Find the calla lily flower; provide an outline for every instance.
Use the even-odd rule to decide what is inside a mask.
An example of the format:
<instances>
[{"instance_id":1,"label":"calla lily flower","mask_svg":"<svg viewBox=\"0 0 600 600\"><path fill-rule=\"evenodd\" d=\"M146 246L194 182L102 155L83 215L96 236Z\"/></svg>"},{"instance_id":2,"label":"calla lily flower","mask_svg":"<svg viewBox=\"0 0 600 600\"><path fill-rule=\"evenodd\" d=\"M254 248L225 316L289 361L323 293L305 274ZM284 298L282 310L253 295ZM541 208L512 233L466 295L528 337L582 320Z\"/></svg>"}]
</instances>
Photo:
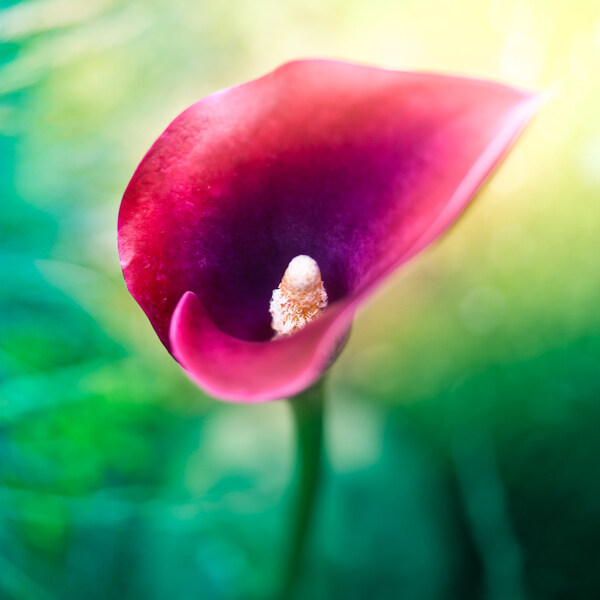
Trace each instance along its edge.
<instances>
[{"instance_id":1,"label":"calla lily flower","mask_svg":"<svg viewBox=\"0 0 600 600\"><path fill-rule=\"evenodd\" d=\"M306 60L289 63L260 79L210 95L187 109L170 124L141 162L124 194L119 217L119 251L127 287L146 313L162 342L198 385L217 398L241 402L256 402L294 396L315 382L334 359L345 340L357 308L398 268L440 236L459 216L498 161L502 158L539 106L538 97L503 85L479 80L433 74L401 72L326 60ZM273 340L268 303L292 257L306 254L318 262L330 302L321 315L293 335Z\"/></svg>"}]
</instances>

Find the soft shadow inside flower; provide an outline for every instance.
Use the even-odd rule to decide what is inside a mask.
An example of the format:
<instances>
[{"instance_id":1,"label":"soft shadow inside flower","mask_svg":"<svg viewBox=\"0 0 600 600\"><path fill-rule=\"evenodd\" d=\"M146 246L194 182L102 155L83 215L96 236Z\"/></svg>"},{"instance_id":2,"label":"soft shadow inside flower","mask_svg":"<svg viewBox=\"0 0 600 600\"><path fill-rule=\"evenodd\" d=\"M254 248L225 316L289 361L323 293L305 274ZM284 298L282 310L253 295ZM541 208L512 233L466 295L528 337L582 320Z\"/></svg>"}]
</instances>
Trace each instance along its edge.
<instances>
[{"instance_id":1,"label":"soft shadow inside flower","mask_svg":"<svg viewBox=\"0 0 600 600\"><path fill-rule=\"evenodd\" d=\"M389 128L376 117L353 128L353 136L348 136L347 115L330 131L326 142L320 137L311 140L311 133L299 131L289 138L290 147L262 149L270 163L270 168L244 161L242 148L231 166L232 176L226 189L223 184L216 190L209 186L196 192L202 199L205 208L202 213L189 214L192 220L202 219L203 236L190 236L193 252L199 259L197 272L188 274L192 282L188 287L196 292L214 321L225 332L244 340L265 341L272 337L268 307L271 294L291 259L300 254L310 255L319 264L331 304L357 290L363 282L387 266L379 260L388 256L384 243L416 200L417 188L410 189L413 171L419 168L420 154L418 148L404 149L393 135L385 136ZM403 165L399 174L398 164Z\"/></svg>"}]
</instances>

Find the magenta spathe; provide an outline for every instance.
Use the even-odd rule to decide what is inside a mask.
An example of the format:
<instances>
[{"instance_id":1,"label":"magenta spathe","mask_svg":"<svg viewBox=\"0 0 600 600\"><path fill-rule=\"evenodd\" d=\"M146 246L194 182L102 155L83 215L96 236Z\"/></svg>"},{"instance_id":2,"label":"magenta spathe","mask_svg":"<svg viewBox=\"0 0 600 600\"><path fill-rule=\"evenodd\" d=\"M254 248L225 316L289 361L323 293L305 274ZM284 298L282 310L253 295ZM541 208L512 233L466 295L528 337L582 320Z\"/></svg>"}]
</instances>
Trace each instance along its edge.
<instances>
[{"instance_id":1,"label":"magenta spathe","mask_svg":"<svg viewBox=\"0 0 600 600\"><path fill-rule=\"evenodd\" d=\"M125 193L119 215L119 253L127 286L150 320L162 342L199 386L218 398L242 402L256 402L294 396L313 383L331 362L346 336L356 310L389 275L434 240L454 221L539 107L538 97L506 86L485 81L424 73L401 72L326 60L307 60L289 63L262 78L213 94L193 105L173 121L142 160ZM304 253L317 260L331 303L319 318L289 338L271 341L269 300L291 258Z\"/></svg>"}]
</instances>

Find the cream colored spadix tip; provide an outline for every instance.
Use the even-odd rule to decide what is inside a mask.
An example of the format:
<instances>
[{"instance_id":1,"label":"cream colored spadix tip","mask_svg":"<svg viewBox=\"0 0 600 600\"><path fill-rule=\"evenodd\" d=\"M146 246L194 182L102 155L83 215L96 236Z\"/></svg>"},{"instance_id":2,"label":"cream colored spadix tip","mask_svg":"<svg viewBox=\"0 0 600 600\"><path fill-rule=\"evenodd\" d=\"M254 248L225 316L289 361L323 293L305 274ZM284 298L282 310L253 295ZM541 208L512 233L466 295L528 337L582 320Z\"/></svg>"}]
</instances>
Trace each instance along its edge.
<instances>
[{"instance_id":1,"label":"cream colored spadix tip","mask_svg":"<svg viewBox=\"0 0 600 600\"><path fill-rule=\"evenodd\" d=\"M275 332L275 338L287 336L297 331L314 319L327 304L327 295L322 282L320 270L316 261L307 255L298 255L290 262L277 289L273 291L269 309L272 317L272 327Z\"/></svg>"}]
</instances>

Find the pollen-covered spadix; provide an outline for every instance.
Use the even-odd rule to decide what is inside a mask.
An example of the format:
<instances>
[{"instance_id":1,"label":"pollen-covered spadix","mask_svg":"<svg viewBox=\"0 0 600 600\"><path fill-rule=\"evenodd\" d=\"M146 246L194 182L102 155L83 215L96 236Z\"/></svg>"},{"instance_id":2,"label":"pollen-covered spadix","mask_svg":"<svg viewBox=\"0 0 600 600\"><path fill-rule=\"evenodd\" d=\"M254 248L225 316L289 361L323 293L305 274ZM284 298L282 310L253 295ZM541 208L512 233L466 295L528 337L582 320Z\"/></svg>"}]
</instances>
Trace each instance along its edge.
<instances>
[{"instance_id":1,"label":"pollen-covered spadix","mask_svg":"<svg viewBox=\"0 0 600 600\"><path fill-rule=\"evenodd\" d=\"M271 325L277 338L293 334L301 329L316 318L327 305L328 299L317 262L307 255L298 255L289 264L278 288L273 291L269 309L272 317Z\"/></svg>"}]
</instances>

